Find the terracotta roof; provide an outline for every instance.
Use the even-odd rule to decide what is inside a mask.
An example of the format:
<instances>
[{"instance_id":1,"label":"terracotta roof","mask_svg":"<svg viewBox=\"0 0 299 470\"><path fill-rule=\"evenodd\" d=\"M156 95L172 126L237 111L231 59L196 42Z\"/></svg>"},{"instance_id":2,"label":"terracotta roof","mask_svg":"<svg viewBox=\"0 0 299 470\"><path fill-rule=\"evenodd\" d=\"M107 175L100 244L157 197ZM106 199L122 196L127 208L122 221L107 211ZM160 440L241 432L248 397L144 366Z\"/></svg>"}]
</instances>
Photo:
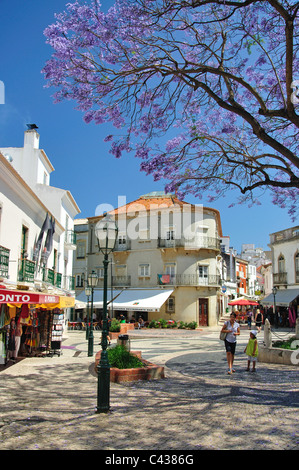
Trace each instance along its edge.
<instances>
[{"instance_id":1,"label":"terracotta roof","mask_svg":"<svg viewBox=\"0 0 299 470\"><path fill-rule=\"evenodd\" d=\"M135 216L138 212L158 209L162 210L168 208L181 208L184 206L190 206L195 209L197 206L184 201L179 200L175 195L169 194L160 194L154 192L141 196L137 199L113 210L108 212L110 214L115 216L124 214L129 215ZM217 223L217 228L219 236L223 237L221 223L220 214L218 210L213 208L203 207L204 212L212 211L215 215ZM101 216L88 217L89 222L95 222L103 217Z\"/></svg>"},{"instance_id":2,"label":"terracotta roof","mask_svg":"<svg viewBox=\"0 0 299 470\"><path fill-rule=\"evenodd\" d=\"M152 210L160 208L169 208L182 207L185 205L191 205L183 201L180 201L177 197L173 196L159 197L152 197L142 196L137 199L129 203L114 210L109 212L109 214L114 215L126 213L126 214L130 214L130 213L134 214L143 210L145 211Z\"/></svg>"}]
</instances>

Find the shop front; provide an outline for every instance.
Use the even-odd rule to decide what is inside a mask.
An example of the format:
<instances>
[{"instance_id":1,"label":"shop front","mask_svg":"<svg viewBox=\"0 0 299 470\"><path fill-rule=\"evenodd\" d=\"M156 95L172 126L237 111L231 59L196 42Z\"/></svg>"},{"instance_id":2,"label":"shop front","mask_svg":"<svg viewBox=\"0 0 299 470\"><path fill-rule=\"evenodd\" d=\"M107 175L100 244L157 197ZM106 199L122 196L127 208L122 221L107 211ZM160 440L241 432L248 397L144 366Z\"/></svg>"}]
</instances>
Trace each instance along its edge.
<instances>
[{"instance_id":1,"label":"shop front","mask_svg":"<svg viewBox=\"0 0 299 470\"><path fill-rule=\"evenodd\" d=\"M3 285L0 289L0 364L5 364L9 361L15 361L21 357L27 357L59 354L60 356L64 322L64 308L74 307L74 298L47 293L43 293L26 290L14 290L6 288Z\"/></svg>"},{"instance_id":2,"label":"shop front","mask_svg":"<svg viewBox=\"0 0 299 470\"><path fill-rule=\"evenodd\" d=\"M263 305L264 311L264 321L267 317L269 320L271 325L294 328L296 324L296 320L299 316L299 289L293 288L294 289L288 288L290 289L280 289L275 292L270 294L259 302Z\"/></svg>"}]
</instances>

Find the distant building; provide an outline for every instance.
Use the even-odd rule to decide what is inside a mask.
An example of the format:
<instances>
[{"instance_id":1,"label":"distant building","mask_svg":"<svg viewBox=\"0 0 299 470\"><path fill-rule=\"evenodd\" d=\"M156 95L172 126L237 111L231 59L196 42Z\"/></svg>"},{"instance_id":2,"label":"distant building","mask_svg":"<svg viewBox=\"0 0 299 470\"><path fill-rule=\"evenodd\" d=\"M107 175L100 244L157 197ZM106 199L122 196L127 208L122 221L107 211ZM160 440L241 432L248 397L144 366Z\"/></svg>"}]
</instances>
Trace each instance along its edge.
<instances>
[{"instance_id":1,"label":"distant building","mask_svg":"<svg viewBox=\"0 0 299 470\"><path fill-rule=\"evenodd\" d=\"M270 260L271 262L271 252L267 251L264 251L263 248L258 247L256 248L254 244L242 244L240 257L245 260L249 261L251 265L253 263L256 267L269 263Z\"/></svg>"}]
</instances>

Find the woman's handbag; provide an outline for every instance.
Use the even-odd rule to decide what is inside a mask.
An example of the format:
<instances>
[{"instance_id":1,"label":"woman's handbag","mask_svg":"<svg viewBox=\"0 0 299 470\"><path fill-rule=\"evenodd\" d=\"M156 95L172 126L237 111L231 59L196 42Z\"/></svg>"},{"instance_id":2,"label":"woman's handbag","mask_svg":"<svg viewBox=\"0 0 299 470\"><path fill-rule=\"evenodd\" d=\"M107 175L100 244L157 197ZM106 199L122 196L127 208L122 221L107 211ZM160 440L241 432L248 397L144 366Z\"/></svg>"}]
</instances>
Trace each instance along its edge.
<instances>
[{"instance_id":1,"label":"woman's handbag","mask_svg":"<svg viewBox=\"0 0 299 470\"><path fill-rule=\"evenodd\" d=\"M227 333L221 331L220 334L219 339L224 341L226 339Z\"/></svg>"},{"instance_id":2,"label":"woman's handbag","mask_svg":"<svg viewBox=\"0 0 299 470\"><path fill-rule=\"evenodd\" d=\"M219 339L223 341L226 339L227 333L225 332L220 331ZM227 327L227 322L225 324Z\"/></svg>"}]
</instances>

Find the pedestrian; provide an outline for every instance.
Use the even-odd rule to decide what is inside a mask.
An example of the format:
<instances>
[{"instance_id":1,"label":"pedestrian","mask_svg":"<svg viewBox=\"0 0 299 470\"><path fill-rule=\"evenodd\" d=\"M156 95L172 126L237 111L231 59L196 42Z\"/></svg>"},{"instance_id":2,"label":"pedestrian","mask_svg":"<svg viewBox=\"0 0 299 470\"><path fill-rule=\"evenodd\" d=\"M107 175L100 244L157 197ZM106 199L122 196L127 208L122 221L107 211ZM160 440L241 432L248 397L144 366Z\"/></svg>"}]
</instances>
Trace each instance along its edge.
<instances>
[{"instance_id":1,"label":"pedestrian","mask_svg":"<svg viewBox=\"0 0 299 470\"><path fill-rule=\"evenodd\" d=\"M235 372L235 369L233 369L233 365L235 353L236 343L237 339L236 336L240 335L240 326L238 322L237 324L236 318L236 314L231 312L230 320L225 323L221 331L227 334L225 340L225 344L226 354L228 366L228 374L231 374Z\"/></svg>"},{"instance_id":2,"label":"pedestrian","mask_svg":"<svg viewBox=\"0 0 299 470\"><path fill-rule=\"evenodd\" d=\"M247 315L247 319L248 329L251 329L251 326L253 313L251 309L248 309L246 315Z\"/></svg>"},{"instance_id":3,"label":"pedestrian","mask_svg":"<svg viewBox=\"0 0 299 470\"><path fill-rule=\"evenodd\" d=\"M263 321L263 317L261 312L260 309L258 309L256 310L255 319L255 324L258 331L262 330L261 329L262 321Z\"/></svg>"},{"instance_id":4,"label":"pedestrian","mask_svg":"<svg viewBox=\"0 0 299 470\"><path fill-rule=\"evenodd\" d=\"M247 345L244 351L244 353L246 353L248 357L248 362L246 371L250 371L250 364L252 361L252 372L256 372L256 364L258 353L258 344L256 336L257 336L258 331L253 329L250 333L250 337Z\"/></svg>"}]
</instances>

